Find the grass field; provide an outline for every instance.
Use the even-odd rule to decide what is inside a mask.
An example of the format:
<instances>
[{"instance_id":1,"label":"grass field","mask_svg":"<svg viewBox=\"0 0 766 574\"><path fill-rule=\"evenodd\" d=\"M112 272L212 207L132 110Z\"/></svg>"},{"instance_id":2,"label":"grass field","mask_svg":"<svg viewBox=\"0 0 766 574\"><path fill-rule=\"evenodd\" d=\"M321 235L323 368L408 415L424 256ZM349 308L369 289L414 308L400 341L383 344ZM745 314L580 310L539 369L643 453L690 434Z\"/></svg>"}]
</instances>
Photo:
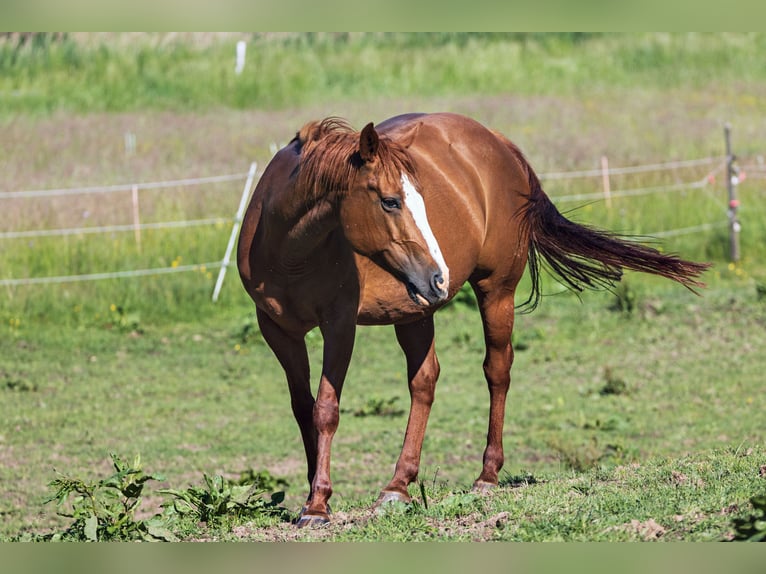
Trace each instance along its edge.
<instances>
[{"instance_id":1,"label":"grass field","mask_svg":"<svg viewBox=\"0 0 766 574\"><path fill-rule=\"evenodd\" d=\"M380 539L636 540L645 536L631 521L661 524L665 539L716 540L732 534L732 518L748 513L748 499L764 491L763 409L762 374L766 303L734 277L699 298L680 289L655 287L650 295L639 295L632 316L611 310L612 297L593 293L581 303L571 296L550 297L536 313L521 317L516 334L517 357L508 408L506 486L484 499L467 492L479 468L486 421L487 397L481 373L480 325L476 311L462 304L440 314L436 333L443 371L424 449L422 473L429 509L401 510L382 520L367 520L368 506L391 473L406 420L407 393L403 365L390 328L360 329L334 451L335 509L342 524L321 532L296 534L280 520L270 527L251 520L186 533L192 537L263 539ZM183 488L202 482L202 473L234 477L247 469L265 470L289 483L285 507L296 513L305 494L302 450L279 367L264 344L247 327L245 314L175 325L145 326L139 331L109 326L62 330L22 328L2 339L2 415L6 429L2 437L3 537L62 526L53 504L41 505L57 472L94 479L109 475L109 451L128 457L140 452L147 472L165 475L145 502L145 512L158 511L159 487ZM315 373L322 342L315 337L310 341ZM486 522L501 513L502 528Z\"/></svg>"},{"instance_id":2,"label":"grass field","mask_svg":"<svg viewBox=\"0 0 766 574\"><path fill-rule=\"evenodd\" d=\"M763 432L766 305L766 211L763 182L756 170L741 184L742 261L729 263L727 228L663 239L662 248L714 264L701 297L659 280L631 274L616 293L553 294L532 314L519 316L513 342L517 350L507 414L503 487L483 498L467 491L480 468L488 399L481 371L482 351L478 313L467 300L437 315L437 343L442 369L413 506L370 517L369 506L392 472L402 438L408 401L403 361L390 328L360 328L333 454L335 524L326 529L297 532L288 523L306 496L305 463L280 368L254 327L252 307L232 271L218 304L209 303L215 275L209 269L163 277L3 288L0 305L0 540L27 538L64 529L73 519L57 516L49 483L61 474L94 483L112 474L110 451L128 459L140 453L144 470L164 477L146 484L136 521L152 516L169 497L159 491L203 484L203 474L236 478L241 471L266 471L289 484L269 482L269 488L284 490L287 513L257 513L202 523L189 519L172 522L176 537L188 540L720 540L735 536L735 520L753 516L750 499L766 492L766 453ZM723 122L731 121L739 162L757 167L765 149L766 71L758 55L764 35L454 36L282 36L252 40L246 77L234 79L232 38L169 42L151 36L102 46L91 38L28 46L0 45L0 155L2 231L130 222L130 194L38 200L2 199L3 191L113 184L245 172L253 159L265 164L272 143L285 143L305 120L341 114L357 126L409 110L463 112L505 133L519 144L539 173L596 168L605 154L614 167L723 155ZM0 240L0 278L60 275L215 261L222 257L230 229L223 225L186 231L146 232L139 252L131 233ZM627 233L644 234L726 219L726 196L719 170L714 184L703 189L616 199L609 210L603 202L561 204L574 219ZM141 198L144 221L233 216L242 183L201 188L147 192ZM614 178L612 189L667 185L706 177L705 168ZM600 178L544 183L551 197L601 190ZM319 372L321 337L310 334L313 373ZM124 133L136 133L136 153L125 154ZM277 64L290 62L294 72L279 77ZM557 293L561 286L550 280L544 291Z\"/></svg>"}]
</instances>

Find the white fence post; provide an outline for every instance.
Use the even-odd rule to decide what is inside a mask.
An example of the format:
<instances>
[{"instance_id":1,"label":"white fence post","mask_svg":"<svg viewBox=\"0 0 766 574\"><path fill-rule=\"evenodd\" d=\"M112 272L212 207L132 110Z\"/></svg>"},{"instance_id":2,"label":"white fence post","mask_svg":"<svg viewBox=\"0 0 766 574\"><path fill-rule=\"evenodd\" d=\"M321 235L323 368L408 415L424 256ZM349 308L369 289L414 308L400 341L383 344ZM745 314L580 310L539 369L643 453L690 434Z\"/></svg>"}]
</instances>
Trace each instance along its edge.
<instances>
[{"instance_id":1,"label":"white fence post","mask_svg":"<svg viewBox=\"0 0 766 574\"><path fill-rule=\"evenodd\" d=\"M236 49L236 57L235 74L240 75L244 69L246 56L246 47L247 45L245 41L241 40L237 42Z\"/></svg>"},{"instance_id":2,"label":"white fence post","mask_svg":"<svg viewBox=\"0 0 766 574\"><path fill-rule=\"evenodd\" d=\"M725 123L724 129L726 152L727 176L728 208L729 228L730 250L730 258L732 262L738 262L740 258L740 242L739 237L741 226L737 214L739 206L739 201L737 197L737 186L739 182L739 171L735 164L736 160L736 156L732 153L731 140L731 127L729 123Z\"/></svg>"},{"instance_id":3,"label":"white fence post","mask_svg":"<svg viewBox=\"0 0 766 574\"><path fill-rule=\"evenodd\" d=\"M217 302L223 283L226 272L228 267L239 228L246 208L249 195L257 169L257 163L252 161L247 180L244 187L240 202L234 221L228 244L222 261L212 297L212 302Z\"/></svg>"}]
</instances>

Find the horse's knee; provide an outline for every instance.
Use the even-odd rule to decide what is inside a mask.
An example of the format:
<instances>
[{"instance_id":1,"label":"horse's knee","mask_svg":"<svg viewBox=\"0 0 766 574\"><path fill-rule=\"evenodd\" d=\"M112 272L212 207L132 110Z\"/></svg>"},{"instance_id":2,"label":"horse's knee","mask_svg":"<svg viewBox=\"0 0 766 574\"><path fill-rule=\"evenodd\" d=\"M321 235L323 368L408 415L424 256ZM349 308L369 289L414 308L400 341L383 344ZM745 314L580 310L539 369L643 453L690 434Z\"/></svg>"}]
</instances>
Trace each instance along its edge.
<instances>
[{"instance_id":1,"label":"horse's knee","mask_svg":"<svg viewBox=\"0 0 766 574\"><path fill-rule=\"evenodd\" d=\"M488 351L483 364L483 368L486 380L489 386L500 389L507 389L510 384L510 371L513 360L513 352L509 343L505 349L494 351Z\"/></svg>"},{"instance_id":2,"label":"horse's knee","mask_svg":"<svg viewBox=\"0 0 766 574\"><path fill-rule=\"evenodd\" d=\"M410 382L410 391L412 400L430 407L433 403L436 383L440 373L440 366L435 354L431 354L430 360L426 360Z\"/></svg>"},{"instance_id":3,"label":"horse's knee","mask_svg":"<svg viewBox=\"0 0 766 574\"><path fill-rule=\"evenodd\" d=\"M334 433L338 426L339 422L339 406L337 401L317 400L313 407L313 418L316 429L319 433L323 433L327 432Z\"/></svg>"}]
</instances>

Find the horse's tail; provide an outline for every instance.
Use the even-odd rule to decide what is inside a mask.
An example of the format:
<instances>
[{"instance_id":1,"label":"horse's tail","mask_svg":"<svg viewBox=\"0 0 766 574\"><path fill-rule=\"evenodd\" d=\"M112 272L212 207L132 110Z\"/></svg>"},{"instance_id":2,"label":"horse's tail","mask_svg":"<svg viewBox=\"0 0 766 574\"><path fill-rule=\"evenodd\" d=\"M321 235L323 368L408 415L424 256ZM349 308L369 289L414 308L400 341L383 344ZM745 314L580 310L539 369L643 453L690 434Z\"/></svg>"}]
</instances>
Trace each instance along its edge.
<instances>
[{"instance_id":1,"label":"horse's tail","mask_svg":"<svg viewBox=\"0 0 766 574\"><path fill-rule=\"evenodd\" d=\"M577 291L587 288L609 287L620 280L623 269L649 273L669 278L680 283L695 293L695 287L705 287L697 279L710 265L683 260L673 254L666 254L613 233L574 223L563 216L542 189L539 179L519 150L512 147L527 172L530 192L528 202L523 209L522 219L529 236L528 264L532 281L532 293L525 304L533 308L538 304L541 296L540 283L540 270L543 262L568 287Z\"/></svg>"}]
</instances>

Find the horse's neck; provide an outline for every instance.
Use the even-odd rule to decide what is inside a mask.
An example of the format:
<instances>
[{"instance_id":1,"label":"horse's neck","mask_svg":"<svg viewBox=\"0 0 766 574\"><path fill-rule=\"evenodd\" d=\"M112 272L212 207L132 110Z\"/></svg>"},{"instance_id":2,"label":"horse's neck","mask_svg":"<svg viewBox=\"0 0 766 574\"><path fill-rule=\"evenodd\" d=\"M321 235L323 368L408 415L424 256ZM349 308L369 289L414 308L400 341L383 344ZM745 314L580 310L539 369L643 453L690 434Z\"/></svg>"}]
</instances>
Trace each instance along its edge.
<instances>
[{"instance_id":1,"label":"horse's neck","mask_svg":"<svg viewBox=\"0 0 766 574\"><path fill-rule=\"evenodd\" d=\"M266 222L269 239L267 243L275 250L281 265L290 268L312 265L321 259L313 256L324 248L330 235L339 230L340 224L336 207L329 201L322 199L313 203L301 202L285 202L281 205L272 204L263 212L271 214Z\"/></svg>"}]
</instances>

